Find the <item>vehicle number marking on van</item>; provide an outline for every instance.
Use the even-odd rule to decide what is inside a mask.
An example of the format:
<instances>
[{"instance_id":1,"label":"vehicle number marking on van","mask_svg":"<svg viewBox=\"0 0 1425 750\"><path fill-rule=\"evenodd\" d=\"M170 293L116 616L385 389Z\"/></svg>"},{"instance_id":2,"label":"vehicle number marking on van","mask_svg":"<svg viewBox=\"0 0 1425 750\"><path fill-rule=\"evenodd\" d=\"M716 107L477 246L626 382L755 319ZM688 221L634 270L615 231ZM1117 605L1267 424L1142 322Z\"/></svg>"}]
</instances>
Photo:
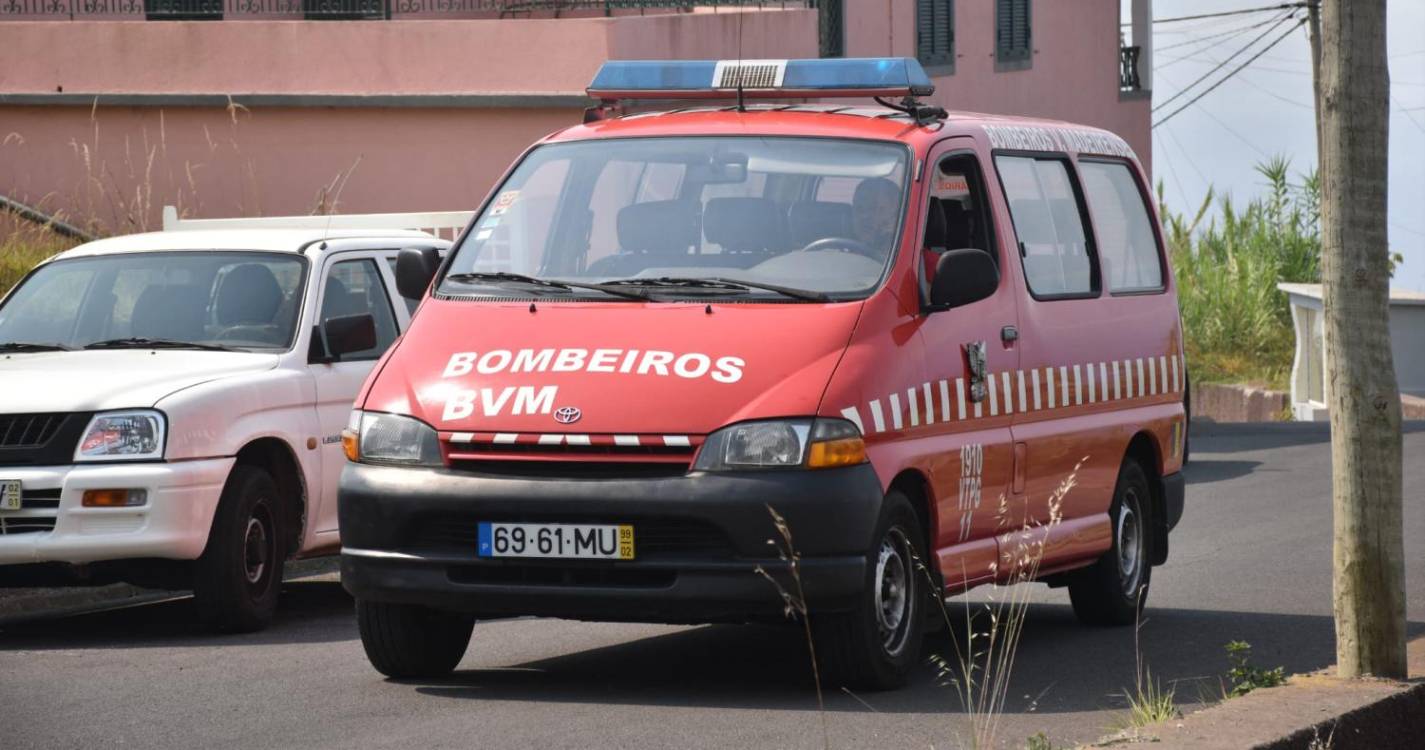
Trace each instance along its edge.
<instances>
[{"instance_id":1,"label":"vehicle number marking on van","mask_svg":"<svg viewBox=\"0 0 1425 750\"><path fill-rule=\"evenodd\" d=\"M21 484L20 480L0 480L0 510L20 510L22 506L21 489Z\"/></svg>"},{"instance_id":2,"label":"vehicle number marking on van","mask_svg":"<svg viewBox=\"0 0 1425 750\"><path fill-rule=\"evenodd\" d=\"M546 524L484 522L479 524L477 554L481 557L552 558L627 560L634 559L634 529L632 525Z\"/></svg>"},{"instance_id":3,"label":"vehicle number marking on van","mask_svg":"<svg viewBox=\"0 0 1425 750\"><path fill-rule=\"evenodd\" d=\"M973 443L962 446L960 451L961 475L957 508L962 512L959 525L959 541L966 541L970 536L974 511L980 507L982 496L982 485L984 453L982 443Z\"/></svg>"}]
</instances>

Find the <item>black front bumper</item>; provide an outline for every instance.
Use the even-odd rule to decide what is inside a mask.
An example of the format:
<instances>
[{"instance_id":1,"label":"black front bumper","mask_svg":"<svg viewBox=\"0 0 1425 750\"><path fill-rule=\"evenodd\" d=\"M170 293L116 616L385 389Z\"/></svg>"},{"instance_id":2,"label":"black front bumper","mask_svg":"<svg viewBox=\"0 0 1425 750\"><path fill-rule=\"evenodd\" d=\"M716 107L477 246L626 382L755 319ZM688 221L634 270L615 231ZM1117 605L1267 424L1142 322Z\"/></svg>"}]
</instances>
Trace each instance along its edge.
<instances>
[{"instance_id":1,"label":"black front bumper","mask_svg":"<svg viewBox=\"0 0 1425 750\"><path fill-rule=\"evenodd\" d=\"M419 604L492 616L537 615L603 620L673 622L740 621L783 617L785 602L775 587L757 572L759 566L794 595L798 589L772 540L779 540L768 506L785 518L801 561L801 582L809 607L819 611L847 610L865 585L868 552L883 498L879 480L869 464L836 470L695 474L668 478L574 479L487 476L441 470L349 464L342 473L339 498L343 585L359 599ZM636 558L629 561L490 559L476 556L477 524L488 521L633 524Z\"/></svg>"}]
</instances>

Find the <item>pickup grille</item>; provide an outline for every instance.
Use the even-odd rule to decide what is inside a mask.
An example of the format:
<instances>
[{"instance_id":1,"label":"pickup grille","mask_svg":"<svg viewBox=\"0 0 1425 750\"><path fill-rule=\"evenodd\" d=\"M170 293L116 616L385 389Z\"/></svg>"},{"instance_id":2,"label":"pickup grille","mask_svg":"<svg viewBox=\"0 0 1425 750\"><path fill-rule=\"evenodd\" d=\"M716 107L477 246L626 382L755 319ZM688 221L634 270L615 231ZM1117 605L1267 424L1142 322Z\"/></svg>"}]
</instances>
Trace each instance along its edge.
<instances>
[{"instance_id":1,"label":"pickup grille","mask_svg":"<svg viewBox=\"0 0 1425 750\"><path fill-rule=\"evenodd\" d=\"M38 490L21 489L21 509L17 511L0 511L0 536L49 532L53 530L56 524L61 491L59 488Z\"/></svg>"},{"instance_id":2,"label":"pickup grille","mask_svg":"<svg viewBox=\"0 0 1425 750\"><path fill-rule=\"evenodd\" d=\"M30 414L0 414L0 466L61 466L71 464L79 440L92 415L88 413L34 413Z\"/></svg>"},{"instance_id":3,"label":"pickup grille","mask_svg":"<svg viewBox=\"0 0 1425 750\"><path fill-rule=\"evenodd\" d=\"M67 414L30 414L0 415L0 448L33 448L45 446L55 435Z\"/></svg>"}]
</instances>

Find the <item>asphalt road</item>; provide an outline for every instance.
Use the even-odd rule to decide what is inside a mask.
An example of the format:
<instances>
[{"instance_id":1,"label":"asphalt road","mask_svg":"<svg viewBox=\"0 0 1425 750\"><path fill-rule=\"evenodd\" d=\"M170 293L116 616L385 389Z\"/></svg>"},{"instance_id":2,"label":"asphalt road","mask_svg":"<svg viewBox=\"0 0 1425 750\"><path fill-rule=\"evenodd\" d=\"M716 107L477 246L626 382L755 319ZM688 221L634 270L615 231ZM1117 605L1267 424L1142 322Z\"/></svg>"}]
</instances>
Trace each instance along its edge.
<instances>
[{"instance_id":1,"label":"asphalt road","mask_svg":"<svg viewBox=\"0 0 1425 750\"><path fill-rule=\"evenodd\" d=\"M266 633L215 637L193 627L190 602L174 601L103 613L35 621L0 630L0 746L35 747L476 747L509 748L822 747L824 730L832 747L957 747L972 730L954 689L942 686L928 663L908 689L860 696L832 693L819 713L800 630L769 627L677 627L520 620L480 623L459 672L448 680L420 682L385 681L367 665L356 633L350 600L334 581L287 583L280 620ZM1141 655L1155 677L1176 688L1179 703L1189 705L1217 689L1226 665L1222 644L1238 638L1254 645L1254 662L1295 672L1320 668L1333 662L1330 569L1329 446L1324 425L1211 426L1195 432L1185 518L1173 535L1171 560L1154 573L1147 617L1140 630ZM1135 681L1135 649L1133 629L1093 629L1075 623L1064 592L1036 585L998 736L1010 746L1041 730L1057 744L1095 739L1110 729L1122 711L1121 691ZM1406 549L1410 634L1425 635L1425 424L1413 424L1405 437ZM940 653L953 654L947 634L929 642Z\"/></svg>"}]
</instances>

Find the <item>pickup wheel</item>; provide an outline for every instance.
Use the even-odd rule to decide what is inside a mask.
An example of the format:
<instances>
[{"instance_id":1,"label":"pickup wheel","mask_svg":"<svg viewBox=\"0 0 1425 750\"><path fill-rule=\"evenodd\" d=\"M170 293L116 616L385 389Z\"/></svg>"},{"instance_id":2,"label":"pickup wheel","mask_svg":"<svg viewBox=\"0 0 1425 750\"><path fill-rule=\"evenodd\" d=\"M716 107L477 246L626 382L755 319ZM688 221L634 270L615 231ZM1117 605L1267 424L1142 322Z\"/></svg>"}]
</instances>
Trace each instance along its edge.
<instances>
[{"instance_id":1,"label":"pickup wheel","mask_svg":"<svg viewBox=\"0 0 1425 750\"><path fill-rule=\"evenodd\" d=\"M1093 565L1074 574L1068 589L1073 609L1080 622L1098 625L1126 625L1134 623L1146 600L1151 574L1151 496L1146 472L1134 458L1126 458L1120 470L1109 514L1112 526L1112 547Z\"/></svg>"},{"instance_id":2,"label":"pickup wheel","mask_svg":"<svg viewBox=\"0 0 1425 750\"><path fill-rule=\"evenodd\" d=\"M216 629L229 632L250 632L262 629L270 623L276 608L283 574L285 551L281 533L278 489L268 472L252 466L238 465L232 471L224 488L205 550L195 565L194 586L195 601L200 619Z\"/></svg>"},{"instance_id":3,"label":"pickup wheel","mask_svg":"<svg viewBox=\"0 0 1425 750\"><path fill-rule=\"evenodd\" d=\"M376 602L357 600L356 606L359 631L364 649L372 666L384 675L394 678L433 678L450 674L460 662L468 646L474 623L474 615L437 610L417 605Z\"/></svg>"},{"instance_id":4,"label":"pickup wheel","mask_svg":"<svg viewBox=\"0 0 1425 750\"><path fill-rule=\"evenodd\" d=\"M905 494L893 490L885 497L872 548L868 551L866 583L855 608L850 612L814 614L811 618L816 651L826 683L862 689L885 690L904 685L920 651L925 622L924 608L931 600L928 582L920 566L925 559L920 522Z\"/></svg>"}]
</instances>

